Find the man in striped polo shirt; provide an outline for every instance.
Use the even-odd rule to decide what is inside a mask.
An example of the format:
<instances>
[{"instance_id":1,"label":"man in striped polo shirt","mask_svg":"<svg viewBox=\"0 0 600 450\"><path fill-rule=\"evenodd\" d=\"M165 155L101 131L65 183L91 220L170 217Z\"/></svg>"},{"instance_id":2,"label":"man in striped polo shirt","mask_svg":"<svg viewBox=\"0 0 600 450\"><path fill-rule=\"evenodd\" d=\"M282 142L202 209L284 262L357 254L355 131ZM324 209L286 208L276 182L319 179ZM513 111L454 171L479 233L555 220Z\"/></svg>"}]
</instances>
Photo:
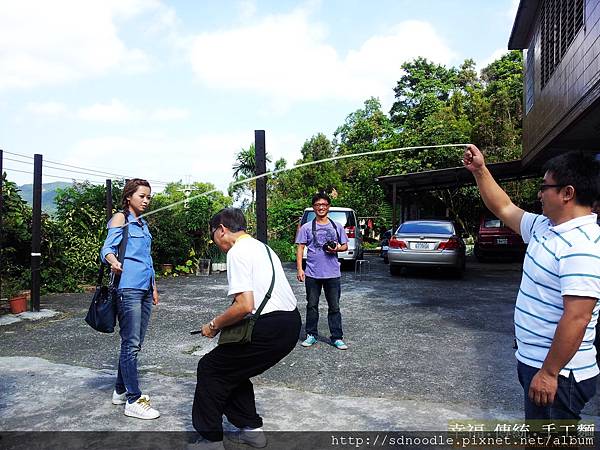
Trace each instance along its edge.
<instances>
[{"instance_id":1,"label":"man in striped polo shirt","mask_svg":"<svg viewBox=\"0 0 600 450\"><path fill-rule=\"evenodd\" d=\"M528 246L523 266L523 275L516 302L514 320L517 343L518 376L525 393L525 419L564 419L579 420L581 410L594 394L599 371L594 344L595 328L598 318L600 290L600 229L590 208L598 195L599 162L590 157L573 152L558 156L548 161L544 167L544 178L537 195L542 204L543 215L528 213L517 207L495 181L486 167L482 153L475 145L468 145L464 154L464 165L474 175L483 200L488 209L522 237Z\"/></svg>"}]
</instances>

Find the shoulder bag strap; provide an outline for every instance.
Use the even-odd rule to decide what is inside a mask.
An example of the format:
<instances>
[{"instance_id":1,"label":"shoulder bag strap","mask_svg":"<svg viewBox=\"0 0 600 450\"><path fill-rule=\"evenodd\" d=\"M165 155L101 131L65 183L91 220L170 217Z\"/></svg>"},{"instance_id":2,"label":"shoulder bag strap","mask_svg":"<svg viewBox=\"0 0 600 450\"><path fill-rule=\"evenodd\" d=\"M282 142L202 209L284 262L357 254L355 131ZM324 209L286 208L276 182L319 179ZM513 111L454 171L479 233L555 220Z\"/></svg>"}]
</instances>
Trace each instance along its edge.
<instances>
[{"instance_id":1,"label":"shoulder bag strap","mask_svg":"<svg viewBox=\"0 0 600 450\"><path fill-rule=\"evenodd\" d=\"M312 242L314 243L315 247L318 247L318 243L316 239L316 217L312 222ZM337 238L337 242L340 243L340 235L337 227L333 221L329 218L328 217L330 223L334 230L336 234Z\"/></svg>"},{"instance_id":2,"label":"shoulder bag strap","mask_svg":"<svg viewBox=\"0 0 600 450\"><path fill-rule=\"evenodd\" d=\"M270 286L261 304L254 315L253 314L253 319L256 320L266 305L267 302L271 297L274 286L275 280L275 272L271 254L268 245L264 244L269 257L272 269L272 278Z\"/></svg>"},{"instance_id":3,"label":"shoulder bag strap","mask_svg":"<svg viewBox=\"0 0 600 450\"><path fill-rule=\"evenodd\" d=\"M121 264L123 266L126 250L128 239L128 227L129 229L128 214L125 212L122 213L125 215L125 224L122 229L122 239L118 251L118 260ZM111 283L115 288L119 285L121 274L115 275L114 276Z\"/></svg>"},{"instance_id":4,"label":"shoulder bag strap","mask_svg":"<svg viewBox=\"0 0 600 450\"><path fill-rule=\"evenodd\" d=\"M102 284L103 279L104 275L104 264L100 258L100 262L99 269L97 279L96 286L101 286Z\"/></svg>"},{"instance_id":5,"label":"shoulder bag strap","mask_svg":"<svg viewBox=\"0 0 600 450\"><path fill-rule=\"evenodd\" d=\"M337 242L340 243L340 235L337 227L335 223L330 218L329 221L332 226L333 227L337 237Z\"/></svg>"}]
</instances>

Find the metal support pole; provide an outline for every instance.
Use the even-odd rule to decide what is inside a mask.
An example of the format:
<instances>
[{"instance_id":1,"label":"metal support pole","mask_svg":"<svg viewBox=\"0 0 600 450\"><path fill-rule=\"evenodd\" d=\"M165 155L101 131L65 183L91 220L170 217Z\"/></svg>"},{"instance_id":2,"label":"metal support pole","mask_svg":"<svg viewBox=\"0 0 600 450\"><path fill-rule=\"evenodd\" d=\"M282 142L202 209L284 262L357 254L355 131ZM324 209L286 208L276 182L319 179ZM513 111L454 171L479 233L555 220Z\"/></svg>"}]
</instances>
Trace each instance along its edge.
<instances>
[{"instance_id":1,"label":"metal support pole","mask_svg":"<svg viewBox=\"0 0 600 450\"><path fill-rule=\"evenodd\" d=\"M266 177L262 177L256 180L256 205L257 239L267 245L267 208L266 185ZM265 137L265 130L255 130L255 149L256 171L256 176L261 175L266 173L266 160Z\"/></svg>"},{"instance_id":2,"label":"metal support pole","mask_svg":"<svg viewBox=\"0 0 600 450\"><path fill-rule=\"evenodd\" d=\"M112 197L112 183L111 179L106 179L106 212L107 222L111 219L112 215L113 206Z\"/></svg>"},{"instance_id":3,"label":"metal support pole","mask_svg":"<svg viewBox=\"0 0 600 450\"><path fill-rule=\"evenodd\" d=\"M396 193L396 183L393 183L392 186L392 229L395 233L396 227L396 217L397 219L396 210L396 204L397 200Z\"/></svg>"},{"instance_id":4,"label":"metal support pole","mask_svg":"<svg viewBox=\"0 0 600 450\"><path fill-rule=\"evenodd\" d=\"M42 182L42 154L34 154L34 161L33 199L32 218L32 241L31 264L31 311L40 311L40 285L41 239L41 204Z\"/></svg>"}]
</instances>

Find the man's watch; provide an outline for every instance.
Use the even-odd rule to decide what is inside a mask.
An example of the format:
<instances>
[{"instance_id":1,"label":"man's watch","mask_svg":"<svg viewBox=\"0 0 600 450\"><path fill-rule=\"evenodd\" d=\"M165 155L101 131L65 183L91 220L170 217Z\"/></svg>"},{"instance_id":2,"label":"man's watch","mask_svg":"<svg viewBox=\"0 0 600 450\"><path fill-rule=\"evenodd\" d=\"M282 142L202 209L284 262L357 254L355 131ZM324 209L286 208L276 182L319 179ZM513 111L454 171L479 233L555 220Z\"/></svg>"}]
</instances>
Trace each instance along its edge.
<instances>
[{"instance_id":1,"label":"man's watch","mask_svg":"<svg viewBox=\"0 0 600 450\"><path fill-rule=\"evenodd\" d=\"M215 331L219 329L215 326L214 319L209 322L209 329L213 331Z\"/></svg>"}]
</instances>

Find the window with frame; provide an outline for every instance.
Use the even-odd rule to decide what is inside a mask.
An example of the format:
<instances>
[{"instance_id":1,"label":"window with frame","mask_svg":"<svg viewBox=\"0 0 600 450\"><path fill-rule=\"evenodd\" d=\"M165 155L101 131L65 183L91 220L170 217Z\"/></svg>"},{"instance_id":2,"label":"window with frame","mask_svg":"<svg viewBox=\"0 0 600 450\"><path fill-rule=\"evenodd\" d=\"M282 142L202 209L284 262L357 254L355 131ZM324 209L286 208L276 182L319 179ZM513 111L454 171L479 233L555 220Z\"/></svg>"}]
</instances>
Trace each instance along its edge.
<instances>
[{"instance_id":1,"label":"window with frame","mask_svg":"<svg viewBox=\"0 0 600 450\"><path fill-rule=\"evenodd\" d=\"M545 0L542 5L540 25L541 29L541 87L543 88L549 80L579 31L583 27L584 19L585 0Z\"/></svg>"}]
</instances>

